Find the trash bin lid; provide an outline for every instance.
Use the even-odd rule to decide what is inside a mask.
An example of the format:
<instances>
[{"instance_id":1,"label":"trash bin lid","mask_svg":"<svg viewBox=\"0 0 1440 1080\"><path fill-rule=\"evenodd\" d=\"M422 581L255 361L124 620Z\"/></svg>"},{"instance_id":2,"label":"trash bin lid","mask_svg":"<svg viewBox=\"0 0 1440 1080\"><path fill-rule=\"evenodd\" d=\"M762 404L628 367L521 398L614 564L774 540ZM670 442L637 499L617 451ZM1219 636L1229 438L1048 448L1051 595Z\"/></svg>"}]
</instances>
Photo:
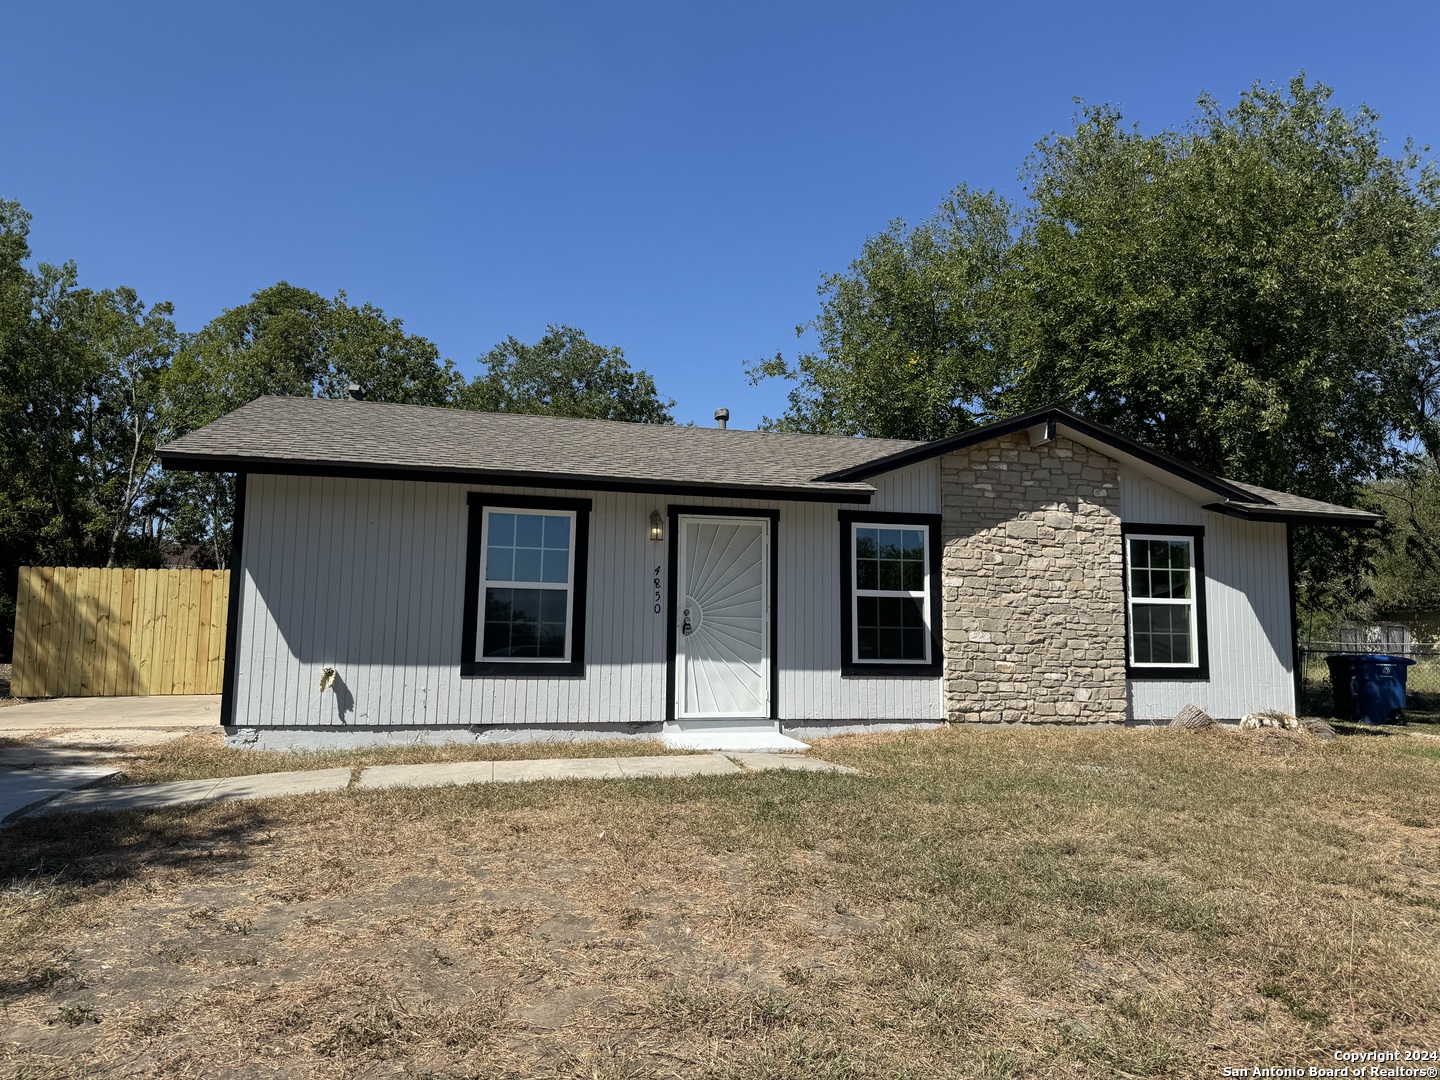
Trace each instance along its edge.
<instances>
[{"instance_id":1,"label":"trash bin lid","mask_svg":"<svg viewBox=\"0 0 1440 1080\"><path fill-rule=\"evenodd\" d=\"M1356 662L1370 665L1389 664L1412 665L1416 662L1413 658L1387 654L1356 654L1354 658Z\"/></svg>"}]
</instances>

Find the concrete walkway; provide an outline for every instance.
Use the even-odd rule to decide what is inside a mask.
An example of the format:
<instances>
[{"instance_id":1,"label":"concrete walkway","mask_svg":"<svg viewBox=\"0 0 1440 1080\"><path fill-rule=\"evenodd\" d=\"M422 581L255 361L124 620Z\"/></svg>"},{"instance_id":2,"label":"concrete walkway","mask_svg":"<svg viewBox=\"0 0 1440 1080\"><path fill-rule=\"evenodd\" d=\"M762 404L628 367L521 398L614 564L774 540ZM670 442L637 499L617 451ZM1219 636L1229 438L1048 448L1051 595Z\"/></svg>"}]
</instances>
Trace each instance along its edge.
<instances>
[{"instance_id":1,"label":"concrete walkway","mask_svg":"<svg viewBox=\"0 0 1440 1080\"><path fill-rule=\"evenodd\" d=\"M787 754L754 753L683 755L487 761L365 767L355 781L349 767L108 788L85 787L79 790L42 786L20 793L24 803L12 799L0 804L0 823L9 824L24 817L55 812L111 812L359 789L363 790L552 780L666 778L729 775L776 770L811 771L854 774L858 771L838 764ZM62 771L57 769L29 773L35 779ZM114 772L103 772L87 781L92 784Z\"/></svg>"},{"instance_id":2,"label":"concrete walkway","mask_svg":"<svg viewBox=\"0 0 1440 1080\"><path fill-rule=\"evenodd\" d=\"M76 697L36 700L0 708L0 823L15 819L33 807L67 792L88 788L116 774L113 762L138 748L167 742L193 732L221 733L218 695L176 695L139 697Z\"/></svg>"}]
</instances>

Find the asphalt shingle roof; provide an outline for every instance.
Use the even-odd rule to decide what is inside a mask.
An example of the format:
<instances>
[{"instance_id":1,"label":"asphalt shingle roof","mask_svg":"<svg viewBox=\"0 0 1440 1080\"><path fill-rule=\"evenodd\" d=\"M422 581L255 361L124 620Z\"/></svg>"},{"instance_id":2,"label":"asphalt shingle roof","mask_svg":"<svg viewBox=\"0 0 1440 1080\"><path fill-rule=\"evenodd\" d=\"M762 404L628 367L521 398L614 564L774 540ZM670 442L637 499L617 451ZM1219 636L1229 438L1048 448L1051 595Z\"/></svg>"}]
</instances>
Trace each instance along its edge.
<instances>
[{"instance_id":1,"label":"asphalt shingle roof","mask_svg":"<svg viewBox=\"0 0 1440 1080\"><path fill-rule=\"evenodd\" d=\"M866 501L874 486L863 482L822 482L815 477L924 444L916 442L665 425L651 425L518 414L486 413L361 401L264 396L161 448L161 458L169 468L214 468L223 461L233 469L266 462L299 462L314 466L354 466L508 477L564 477L606 481L811 492Z\"/></svg>"},{"instance_id":2,"label":"asphalt shingle roof","mask_svg":"<svg viewBox=\"0 0 1440 1080\"><path fill-rule=\"evenodd\" d=\"M1371 512L1313 499L1234 480L1226 480L1232 486L1254 494L1258 498L1252 503L1232 500L1234 505L1253 509L1262 513L1267 510L1278 511L1299 515L1315 515L1338 518L1353 518L1357 523L1364 524L1375 521L1378 517Z\"/></svg>"},{"instance_id":3,"label":"asphalt shingle roof","mask_svg":"<svg viewBox=\"0 0 1440 1080\"><path fill-rule=\"evenodd\" d=\"M1123 455L1132 451L1171 471L1215 486L1225 497L1215 508L1263 520L1322 520L1363 525L1378 519L1367 512L1205 474L1062 410L1050 409L975 429L935 443L666 425L651 425L519 414L488 413L363 401L270 396L260 398L159 449L165 468L217 471L332 471L406 476L560 486L691 490L867 502L874 489L865 479L967 445L974 444L1048 417L1100 435Z\"/></svg>"}]
</instances>

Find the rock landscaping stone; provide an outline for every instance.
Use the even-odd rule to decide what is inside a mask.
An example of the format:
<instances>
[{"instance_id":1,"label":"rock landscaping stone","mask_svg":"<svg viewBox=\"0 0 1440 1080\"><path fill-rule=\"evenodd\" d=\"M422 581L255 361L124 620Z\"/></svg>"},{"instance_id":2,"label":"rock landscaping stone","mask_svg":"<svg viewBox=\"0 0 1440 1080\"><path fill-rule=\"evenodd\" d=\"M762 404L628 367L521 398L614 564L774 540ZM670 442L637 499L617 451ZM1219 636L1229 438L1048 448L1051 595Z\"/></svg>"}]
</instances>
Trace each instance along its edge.
<instances>
[{"instance_id":1,"label":"rock landscaping stone","mask_svg":"<svg viewBox=\"0 0 1440 1080\"><path fill-rule=\"evenodd\" d=\"M1298 730L1301 726L1299 719L1293 715L1280 710L1265 710L1248 714L1241 720L1240 727L1241 731L1271 728L1286 730Z\"/></svg>"},{"instance_id":2,"label":"rock landscaping stone","mask_svg":"<svg viewBox=\"0 0 1440 1080\"><path fill-rule=\"evenodd\" d=\"M1170 729L1191 730L1201 730L1215 726L1216 721L1197 705L1187 704L1176 715L1169 725Z\"/></svg>"}]
</instances>

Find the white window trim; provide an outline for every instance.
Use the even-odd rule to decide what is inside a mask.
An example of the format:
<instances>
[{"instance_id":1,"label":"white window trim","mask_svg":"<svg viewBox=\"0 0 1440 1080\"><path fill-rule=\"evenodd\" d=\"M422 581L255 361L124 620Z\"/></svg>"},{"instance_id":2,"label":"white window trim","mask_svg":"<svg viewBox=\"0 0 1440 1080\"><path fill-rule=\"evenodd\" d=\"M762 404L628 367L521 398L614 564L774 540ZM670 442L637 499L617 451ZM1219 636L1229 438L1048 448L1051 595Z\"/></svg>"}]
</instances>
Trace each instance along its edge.
<instances>
[{"instance_id":1,"label":"white window trim","mask_svg":"<svg viewBox=\"0 0 1440 1080\"><path fill-rule=\"evenodd\" d=\"M1124 534L1124 582L1127 610L1128 639L1127 644L1129 667L1136 669L1200 669L1199 614L1199 596L1196 572L1196 537L1186 534L1143 533L1133 532ZM1131 544L1137 540L1175 542L1185 542L1189 551L1189 598L1134 597L1132 585ZM1137 662L1135 648L1136 622L1134 608L1137 603L1151 605L1188 606L1192 657L1191 661Z\"/></svg>"},{"instance_id":2,"label":"white window trim","mask_svg":"<svg viewBox=\"0 0 1440 1080\"><path fill-rule=\"evenodd\" d=\"M572 510L556 510L486 504L483 508L480 555L480 573L475 661L484 663L563 664L571 662L574 632L575 560L577 512ZM562 657L487 656L484 652L484 633L487 590L491 588L566 590L565 643ZM492 580L488 578L488 558L490 518L493 513L551 517L564 517L570 520L570 540L567 553L567 578L566 583Z\"/></svg>"},{"instance_id":3,"label":"white window trim","mask_svg":"<svg viewBox=\"0 0 1440 1080\"><path fill-rule=\"evenodd\" d=\"M932 663L931 654L932 647L930 597L930 529L922 524L854 521L850 523L850 550L851 662L856 665L887 665L899 667L913 667L926 666ZM924 623L924 646L925 654L923 659L884 659L859 657L860 629L858 618L858 599L862 597L920 599L922 606L922 616ZM860 589L858 585L858 532L861 528L910 531L918 531L922 534L923 552L921 589L917 591L901 590Z\"/></svg>"}]
</instances>

